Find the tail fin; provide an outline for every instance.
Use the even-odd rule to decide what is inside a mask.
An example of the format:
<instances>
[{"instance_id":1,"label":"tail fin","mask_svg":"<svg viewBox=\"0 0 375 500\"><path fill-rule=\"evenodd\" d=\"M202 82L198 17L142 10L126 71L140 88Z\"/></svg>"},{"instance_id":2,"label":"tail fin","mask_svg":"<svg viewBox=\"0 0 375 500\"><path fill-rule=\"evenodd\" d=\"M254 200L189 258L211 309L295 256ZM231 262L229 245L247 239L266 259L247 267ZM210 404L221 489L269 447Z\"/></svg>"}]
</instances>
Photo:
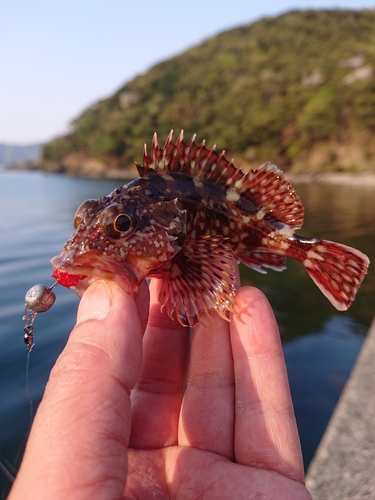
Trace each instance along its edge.
<instances>
[{"instance_id":1,"label":"tail fin","mask_svg":"<svg viewBox=\"0 0 375 500\"><path fill-rule=\"evenodd\" d=\"M360 251L342 244L324 240L313 240L309 250L307 250L305 258L302 262L310 276L323 293L338 310L342 311L347 310L354 299L358 289L363 279L367 272L369 261L368 257Z\"/></svg>"}]
</instances>

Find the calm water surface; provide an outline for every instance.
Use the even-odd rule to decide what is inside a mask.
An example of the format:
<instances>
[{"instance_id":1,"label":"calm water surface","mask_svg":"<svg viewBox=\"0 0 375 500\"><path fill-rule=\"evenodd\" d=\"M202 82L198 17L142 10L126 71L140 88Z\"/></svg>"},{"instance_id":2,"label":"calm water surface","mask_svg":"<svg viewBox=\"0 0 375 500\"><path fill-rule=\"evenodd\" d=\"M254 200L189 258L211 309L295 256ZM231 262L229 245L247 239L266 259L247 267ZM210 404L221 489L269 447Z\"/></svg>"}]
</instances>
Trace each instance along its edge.
<instances>
[{"instance_id":1,"label":"calm water surface","mask_svg":"<svg viewBox=\"0 0 375 500\"><path fill-rule=\"evenodd\" d=\"M23 339L23 324L22 320L25 292L35 283L52 284L50 258L60 252L62 245L71 234L73 216L80 203L86 199L103 196L119 185L119 181L75 179L58 175L46 175L38 173L1 173L0 178L0 382L0 461L18 467L30 422L30 405L26 387L26 351ZM338 313L321 294L299 263L288 261L288 270L283 273L270 272L266 275L260 275L246 268L241 269L242 283L257 285L266 293L274 309L280 327L306 467L311 459L351 370L375 311L375 266L371 267L354 304L347 313ZM300 233L304 235L330 238L359 248L375 262L375 199L373 190L336 186L312 185L295 186L306 207L306 221ZM63 347L74 322L78 300L74 293L59 286L55 305L50 312L37 316L35 346L30 359L29 376L30 394L35 409L38 405L51 369ZM9 484L0 470L0 498L5 496Z\"/></svg>"}]
</instances>

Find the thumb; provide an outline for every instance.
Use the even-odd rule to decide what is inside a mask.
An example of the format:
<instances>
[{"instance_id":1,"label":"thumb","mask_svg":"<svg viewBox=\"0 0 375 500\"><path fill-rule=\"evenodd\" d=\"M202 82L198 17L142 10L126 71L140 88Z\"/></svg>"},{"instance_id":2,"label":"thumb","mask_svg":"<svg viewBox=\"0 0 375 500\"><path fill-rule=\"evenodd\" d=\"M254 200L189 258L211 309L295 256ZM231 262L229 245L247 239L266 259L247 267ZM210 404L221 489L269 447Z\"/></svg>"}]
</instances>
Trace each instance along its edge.
<instances>
[{"instance_id":1,"label":"thumb","mask_svg":"<svg viewBox=\"0 0 375 500\"><path fill-rule=\"evenodd\" d=\"M70 336L67 347L82 350L82 355L87 356L86 349L89 349L93 356L103 357L110 374L121 380L128 392L132 389L138 377L141 361L142 339L142 326L143 320L140 316L136 301L113 282L102 280L94 282L86 291L80 302L77 314L77 323ZM97 358L94 364L89 359L90 369L95 369L95 373L98 373ZM103 378L103 372L98 377ZM98 349L94 354L92 350ZM86 345L84 350L82 344Z\"/></svg>"},{"instance_id":2,"label":"thumb","mask_svg":"<svg viewBox=\"0 0 375 500\"><path fill-rule=\"evenodd\" d=\"M57 500L64 498L121 498L125 486L127 467L127 449L131 420L129 393L136 381L140 370L142 351L142 334L141 323L135 301L112 282L102 280L94 282L87 290L80 301L76 325L52 372L32 427L24 458L9 498L36 498L40 500L53 498Z\"/></svg>"}]
</instances>

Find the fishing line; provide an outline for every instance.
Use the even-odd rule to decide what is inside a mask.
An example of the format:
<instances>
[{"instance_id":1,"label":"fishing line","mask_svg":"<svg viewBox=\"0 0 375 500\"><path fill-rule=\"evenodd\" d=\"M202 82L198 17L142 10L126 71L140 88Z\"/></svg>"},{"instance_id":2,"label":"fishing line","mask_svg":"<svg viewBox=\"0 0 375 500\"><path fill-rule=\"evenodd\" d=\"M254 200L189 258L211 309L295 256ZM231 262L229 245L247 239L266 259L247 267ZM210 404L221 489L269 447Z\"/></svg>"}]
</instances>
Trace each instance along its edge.
<instances>
[{"instance_id":1,"label":"fishing line","mask_svg":"<svg viewBox=\"0 0 375 500\"><path fill-rule=\"evenodd\" d=\"M30 412L30 421L29 430L27 434L28 435L30 431L32 423L34 416L34 409L32 400L31 395L29 381L29 373L30 359L31 351L30 349L27 353L26 368L26 390L29 402Z\"/></svg>"},{"instance_id":2,"label":"fishing line","mask_svg":"<svg viewBox=\"0 0 375 500\"><path fill-rule=\"evenodd\" d=\"M26 391L28 399L30 412L30 420L29 427L22 442L18 452L15 459L16 464L25 446L25 443L29 435L34 417L34 409L33 402L31 397L30 384L29 372L30 364L30 360L31 350L28 350L27 354L26 363L26 369L25 373L26 379ZM2 456L0 456L0 471L2 472L9 482L13 484L17 473L17 469L7 460ZM0 498L5 498L6 491L4 490Z\"/></svg>"},{"instance_id":3,"label":"fishing line","mask_svg":"<svg viewBox=\"0 0 375 500\"><path fill-rule=\"evenodd\" d=\"M15 476L17 472L15 468L9 463L7 459L0 454L0 470L4 475L9 482L9 483L13 484L15 477ZM9 484L6 484L1 494L1 499L5 499L8 492L9 486Z\"/></svg>"},{"instance_id":4,"label":"fishing line","mask_svg":"<svg viewBox=\"0 0 375 500\"><path fill-rule=\"evenodd\" d=\"M9 481L13 483L16 475L17 471L13 466L4 456L0 454L0 469L4 474Z\"/></svg>"},{"instance_id":5,"label":"fishing line","mask_svg":"<svg viewBox=\"0 0 375 500\"><path fill-rule=\"evenodd\" d=\"M30 387L29 382L29 371L31 350L27 352L26 367L26 390L29 404L30 412L30 424L19 450L16 456L15 462L17 462L29 434L34 416L34 412L33 403L31 397ZM17 473L17 469L4 457L0 454L0 470L4 475L9 482L13 484ZM4 490L0 498L5 498L6 490Z\"/></svg>"},{"instance_id":6,"label":"fishing line","mask_svg":"<svg viewBox=\"0 0 375 500\"><path fill-rule=\"evenodd\" d=\"M28 399L30 415L29 416L30 420L28 429L16 455L15 462L16 464L25 448L25 444L30 433L34 417L34 407L31 395L29 374L30 370L30 355L34 344L33 340L34 326L34 322L38 313L44 312L50 309L53 305L55 301L55 295L53 288L58 285L57 280L52 286L48 287L44 285L38 284L29 289L25 296L25 308L23 318L25 322L24 329L24 339L27 349L26 368L25 373L26 391ZM18 470L0 455L0 472L2 472L10 483L14 482ZM7 486L1 495L1 498L5 498ZM65 277L63 275L61 279Z\"/></svg>"}]
</instances>

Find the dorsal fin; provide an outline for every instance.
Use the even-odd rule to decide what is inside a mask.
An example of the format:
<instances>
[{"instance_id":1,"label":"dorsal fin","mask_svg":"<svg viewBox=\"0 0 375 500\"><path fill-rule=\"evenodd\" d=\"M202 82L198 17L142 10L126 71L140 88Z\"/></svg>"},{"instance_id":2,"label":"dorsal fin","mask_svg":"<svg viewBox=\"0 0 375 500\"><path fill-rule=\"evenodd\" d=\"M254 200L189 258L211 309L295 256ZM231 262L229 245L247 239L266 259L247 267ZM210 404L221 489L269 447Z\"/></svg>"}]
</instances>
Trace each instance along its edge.
<instances>
[{"instance_id":1,"label":"dorsal fin","mask_svg":"<svg viewBox=\"0 0 375 500\"><path fill-rule=\"evenodd\" d=\"M269 163L265 163L255 170L251 170L244 175L238 188L241 195L250 200L266 215L273 220L279 221L295 229L299 228L303 225L304 212L304 208L300 199L290 183L286 178L281 170L274 165Z\"/></svg>"},{"instance_id":2,"label":"dorsal fin","mask_svg":"<svg viewBox=\"0 0 375 500\"><path fill-rule=\"evenodd\" d=\"M234 166L232 160L228 161L225 157L225 152L218 154L215 146L210 149L206 148L204 140L199 146L195 142L195 134L187 144L184 139L182 130L175 144L172 139L173 131L171 131L163 148L159 146L156 133L153 138L150 157L145 144L143 158L143 166L137 164L139 175L144 178L149 171L160 172L183 172L223 186L239 194L254 204L258 209L263 219L266 215L268 219L286 224L292 228L300 228L303 222L304 208L299 198L281 170L269 163L264 164L256 170L251 170L245 174Z\"/></svg>"}]
</instances>

